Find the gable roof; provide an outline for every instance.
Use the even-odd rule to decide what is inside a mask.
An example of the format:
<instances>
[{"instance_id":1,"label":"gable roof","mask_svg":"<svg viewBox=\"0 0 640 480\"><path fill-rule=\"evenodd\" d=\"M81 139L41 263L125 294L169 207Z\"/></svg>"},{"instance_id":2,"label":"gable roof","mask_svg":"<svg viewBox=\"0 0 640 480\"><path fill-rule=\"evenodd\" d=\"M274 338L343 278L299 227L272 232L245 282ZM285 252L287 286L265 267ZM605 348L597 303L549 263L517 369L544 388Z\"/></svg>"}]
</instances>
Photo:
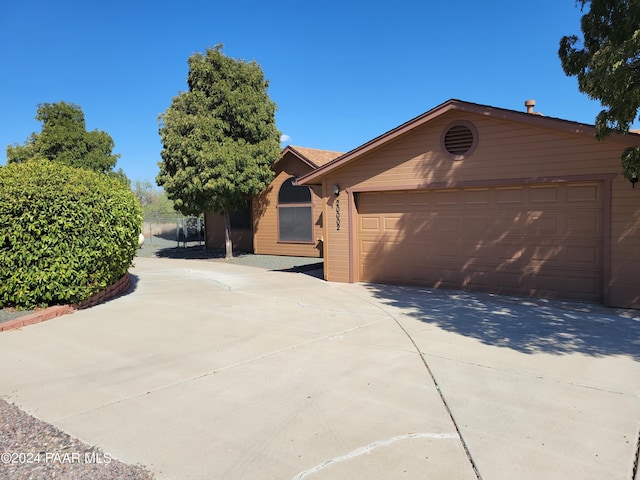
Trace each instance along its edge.
<instances>
[{"instance_id":1,"label":"gable roof","mask_svg":"<svg viewBox=\"0 0 640 480\"><path fill-rule=\"evenodd\" d=\"M482 115L509 121L523 123L540 127L549 128L568 133L595 136L595 127L592 125L541 115L478 104L455 99L451 99L414 118L354 149L336 158L305 175L301 176L297 181L298 184L312 184L328 173L351 162L369 152L452 110ZM634 132L628 134L640 139L640 135Z\"/></svg>"},{"instance_id":2,"label":"gable roof","mask_svg":"<svg viewBox=\"0 0 640 480\"><path fill-rule=\"evenodd\" d=\"M307 165L314 169L320 167L341 156L344 153L325 150L296 146L286 146L283 150L279 159L275 163L284 157L287 153L291 153Z\"/></svg>"}]
</instances>

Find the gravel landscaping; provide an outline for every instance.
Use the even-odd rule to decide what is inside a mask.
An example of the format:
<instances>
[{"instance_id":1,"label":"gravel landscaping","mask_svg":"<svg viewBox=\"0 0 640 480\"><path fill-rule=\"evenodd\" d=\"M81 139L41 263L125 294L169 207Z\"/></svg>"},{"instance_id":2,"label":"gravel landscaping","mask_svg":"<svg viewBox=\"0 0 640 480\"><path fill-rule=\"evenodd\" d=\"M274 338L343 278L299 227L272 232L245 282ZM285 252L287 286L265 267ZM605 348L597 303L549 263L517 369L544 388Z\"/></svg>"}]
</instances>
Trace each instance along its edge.
<instances>
[{"instance_id":1,"label":"gravel landscaping","mask_svg":"<svg viewBox=\"0 0 640 480\"><path fill-rule=\"evenodd\" d=\"M69 480L151 480L156 477L142 466L124 464L97 447L88 445L52 426L26 413L15 406L0 399L0 478L9 480L48 480L52 479Z\"/></svg>"},{"instance_id":2,"label":"gravel landscaping","mask_svg":"<svg viewBox=\"0 0 640 480\"><path fill-rule=\"evenodd\" d=\"M177 245L176 241L165 240L159 237L153 237L150 242L148 239L138 251L137 257L149 257L172 258L231 262L230 263L280 271L297 271L310 272L319 269L318 276L322 277L323 260L322 258L269 255L259 255L243 252L234 252L234 258L230 260L225 259L225 252L221 250L205 250L203 245L193 242L185 247Z\"/></svg>"},{"instance_id":3,"label":"gravel landscaping","mask_svg":"<svg viewBox=\"0 0 640 480\"><path fill-rule=\"evenodd\" d=\"M34 312L31 310L22 310L20 311L12 309L0 309L0 323L12 320Z\"/></svg>"}]
</instances>

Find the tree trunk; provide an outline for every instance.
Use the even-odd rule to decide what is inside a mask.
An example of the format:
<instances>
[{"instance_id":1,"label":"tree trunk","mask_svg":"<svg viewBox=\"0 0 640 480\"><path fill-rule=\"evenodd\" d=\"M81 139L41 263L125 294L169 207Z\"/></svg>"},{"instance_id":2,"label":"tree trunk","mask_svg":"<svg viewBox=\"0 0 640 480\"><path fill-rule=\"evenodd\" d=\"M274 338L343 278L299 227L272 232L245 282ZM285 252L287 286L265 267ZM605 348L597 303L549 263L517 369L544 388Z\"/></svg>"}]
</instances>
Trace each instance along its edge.
<instances>
[{"instance_id":1,"label":"tree trunk","mask_svg":"<svg viewBox=\"0 0 640 480\"><path fill-rule=\"evenodd\" d=\"M232 244L231 239L231 229L229 212L227 208L223 208L223 213L225 225L225 260L229 260L233 258Z\"/></svg>"}]
</instances>

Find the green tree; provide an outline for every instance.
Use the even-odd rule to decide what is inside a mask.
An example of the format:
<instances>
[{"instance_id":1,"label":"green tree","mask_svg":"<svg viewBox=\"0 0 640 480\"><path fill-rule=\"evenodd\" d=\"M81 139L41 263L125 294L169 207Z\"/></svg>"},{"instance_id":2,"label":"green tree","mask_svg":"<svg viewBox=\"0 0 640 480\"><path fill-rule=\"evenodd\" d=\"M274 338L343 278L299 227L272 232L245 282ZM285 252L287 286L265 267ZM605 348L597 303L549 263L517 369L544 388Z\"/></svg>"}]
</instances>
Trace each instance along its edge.
<instances>
[{"instance_id":1,"label":"green tree","mask_svg":"<svg viewBox=\"0 0 640 480\"><path fill-rule=\"evenodd\" d=\"M115 143L107 132L95 130L90 132L86 130L84 114L79 106L64 102L50 104L46 103L38 105L37 114L35 118L43 124L41 133L32 133L23 145L7 146L7 163L19 163L38 158L59 162L72 167L89 169L101 173L106 173L127 183L126 177L121 169L116 172L112 171L120 155L111 153Z\"/></svg>"},{"instance_id":2,"label":"green tree","mask_svg":"<svg viewBox=\"0 0 640 480\"><path fill-rule=\"evenodd\" d=\"M559 56L566 75L577 77L579 90L592 98L600 101L603 109L596 118L596 137L601 140L605 138L613 132L622 133L628 132L640 109L640 0L575 0L581 4L583 13L586 7L590 7L581 18L582 45L577 35L564 36L560 41ZM629 147L622 153L622 163L624 175L628 180L637 179L640 172L640 147Z\"/></svg>"},{"instance_id":3,"label":"green tree","mask_svg":"<svg viewBox=\"0 0 640 480\"><path fill-rule=\"evenodd\" d=\"M141 181L137 180L133 183L132 191L138 200L143 209L144 215L159 214L166 214L177 213L173 207L173 202L167 198L166 194L163 189L158 189L156 185L148 180Z\"/></svg>"},{"instance_id":4,"label":"green tree","mask_svg":"<svg viewBox=\"0 0 640 480\"><path fill-rule=\"evenodd\" d=\"M143 209L154 201L155 193L154 185L151 181L147 180L142 181L136 180L133 185L132 191L138 200Z\"/></svg>"},{"instance_id":5,"label":"green tree","mask_svg":"<svg viewBox=\"0 0 640 480\"><path fill-rule=\"evenodd\" d=\"M173 98L172 103L165 113L160 115L160 133L162 144L160 171L156 179L158 185L163 186L169 198L174 200L176 208L186 215L198 215L208 211L224 214L226 229L226 257L232 258L229 213L245 205L249 198L263 190L273 178L272 166L280 151L279 133L275 124L276 104L270 100L267 92L268 86L260 66L256 62L232 59L223 54L221 44L202 53L197 53L189 57L188 90Z\"/></svg>"}]
</instances>

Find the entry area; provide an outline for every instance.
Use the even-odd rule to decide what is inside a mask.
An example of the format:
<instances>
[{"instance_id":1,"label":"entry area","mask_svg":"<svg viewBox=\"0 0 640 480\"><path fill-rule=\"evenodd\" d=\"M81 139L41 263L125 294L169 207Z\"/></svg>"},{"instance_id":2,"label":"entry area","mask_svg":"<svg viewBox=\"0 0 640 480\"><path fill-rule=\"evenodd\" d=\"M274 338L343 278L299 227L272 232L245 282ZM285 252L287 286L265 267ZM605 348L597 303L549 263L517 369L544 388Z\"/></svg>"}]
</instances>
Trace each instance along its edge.
<instances>
[{"instance_id":1,"label":"entry area","mask_svg":"<svg viewBox=\"0 0 640 480\"><path fill-rule=\"evenodd\" d=\"M601 302L603 286L603 188L600 182L566 182L474 188L457 188L356 193L357 215L357 280L364 282L426 285L432 287L457 288L513 295Z\"/></svg>"}]
</instances>

